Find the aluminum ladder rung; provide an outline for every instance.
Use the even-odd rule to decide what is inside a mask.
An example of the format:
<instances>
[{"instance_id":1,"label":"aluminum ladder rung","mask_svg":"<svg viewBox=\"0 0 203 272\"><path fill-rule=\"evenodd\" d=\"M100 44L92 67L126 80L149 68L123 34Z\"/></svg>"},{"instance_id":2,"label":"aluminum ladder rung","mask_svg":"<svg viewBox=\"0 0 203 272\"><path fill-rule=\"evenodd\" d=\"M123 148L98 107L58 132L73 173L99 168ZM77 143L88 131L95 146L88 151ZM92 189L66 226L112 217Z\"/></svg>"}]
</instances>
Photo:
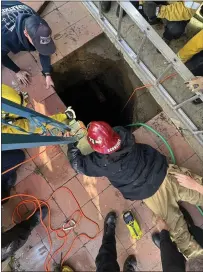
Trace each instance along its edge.
<instances>
[{"instance_id":1,"label":"aluminum ladder rung","mask_svg":"<svg viewBox=\"0 0 203 272\"><path fill-rule=\"evenodd\" d=\"M18 116L23 117L29 121L32 128L29 132L25 131L24 129L13 124L8 120L2 119L2 124L5 126L9 126L22 132L21 134L16 134L2 133L2 150L9 150L42 146L73 143L78 141L78 137L63 137L55 135L59 132L63 133L71 130L71 127L63 123L57 121L53 119L35 111L26 107L24 107L2 97L2 110L5 112L12 113ZM42 134L33 133L37 128L42 128ZM53 128L48 129L45 125L51 125Z\"/></svg>"},{"instance_id":2,"label":"aluminum ladder rung","mask_svg":"<svg viewBox=\"0 0 203 272\"><path fill-rule=\"evenodd\" d=\"M143 37L139 48L137 54L137 63L141 62L140 61L141 54L143 50L145 43L147 39L147 36L145 32L144 31L144 36Z\"/></svg>"},{"instance_id":3,"label":"aluminum ladder rung","mask_svg":"<svg viewBox=\"0 0 203 272\"><path fill-rule=\"evenodd\" d=\"M199 98L199 95L197 94L192 97L174 106L173 107L174 110L176 110L180 108L187 103L190 102L194 101L195 99Z\"/></svg>"},{"instance_id":4,"label":"aluminum ladder rung","mask_svg":"<svg viewBox=\"0 0 203 272\"><path fill-rule=\"evenodd\" d=\"M172 63L169 63L165 70L162 72L156 80L155 84L158 85L163 77L164 77L173 66Z\"/></svg>"},{"instance_id":5,"label":"aluminum ladder rung","mask_svg":"<svg viewBox=\"0 0 203 272\"><path fill-rule=\"evenodd\" d=\"M176 54L169 48L158 34L148 23L130 2L130 1L125 2L123 1L117 1L122 9L126 12L131 19L138 27L143 33L146 33L146 39L148 38L152 43L162 54L169 64L161 75L157 79L153 74L148 68L140 59L140 55L142 51L144 44L146 40L143 39L137 55L128 44L125 40L125 38L122 38L120 34L121 26L123 21L120 17L120 21L118 24L118 30L115 29L109 21L104 15L100 19L100 12L96 6L92 1L86 1L82 1L84 5L99 24L102 28L108 37L120 52L121 51L125 59L129 65L143 82L147 82L144 84L151 84L163 99L170 107L176 115L190 132L194 134L194 135L201 145L203 145L203 135L201 130L200 132L193 122L185 113L181 107L188 102L188 100L181 102L184 104L179 105L172 97L160 82L165 74L172 68L176 71L179 76L185 81L187 81L194 77L192 74L178 58ZM199 95L202 100L200 93ZM191 99L195 99L194 97Z\"/></svg>"}]
</instances>

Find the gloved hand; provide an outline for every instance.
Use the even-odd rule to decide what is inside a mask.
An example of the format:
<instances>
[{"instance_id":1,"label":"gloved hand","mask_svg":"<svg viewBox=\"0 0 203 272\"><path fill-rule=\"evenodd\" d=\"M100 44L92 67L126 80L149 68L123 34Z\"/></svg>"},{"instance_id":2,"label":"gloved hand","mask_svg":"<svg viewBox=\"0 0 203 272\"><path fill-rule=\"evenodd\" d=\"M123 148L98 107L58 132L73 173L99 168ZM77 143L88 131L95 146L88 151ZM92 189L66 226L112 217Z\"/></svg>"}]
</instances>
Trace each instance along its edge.
<instances>
[{"instance_id":1,"label":"gloved hand","mask_svg":"<svg viewBox=\"0 0 203 272\"><path fill-rule=\"evenodd\" d=\"M156 4L157 3L145 1L143 4L143 8L144 14L148 17L149 21L154 21L156 19L159 12L160 7Z\"/></svg>"},{"instance_id":2,"label":"gloved hand","mask_svg":"<svg viewBox=\"0 0 203 272\"><path fill-rule=\"evenodd\" d=\"M30 84L30 79L28 78L32 75L26 71L20 70L17 74L16 72L16 76L19 82L27 86Z\"/></svg>"},{"instance_id":3,"label":"gloved hand","mask_svg":"<svg viewBox=\"0 0 203 272\"><path fill-rule=\"evenodd\" d=\"M68 152L72 151L73 149L77 149L77 146L78 142L74 142L76 143L69 143L68 146Z\"/></svg>"},{"instance_id":4,"label":"gloved hand","mask_svg":"<svg viewBox=\"0 0 203 272\"><path fill-rule=\"evenodd\" d=\"M73 110L71 106L70 106L66 109L65 114L66 114L68 119L73 120L71 119L76 119L76 115L74 110Z\"/></svg>"},{"instance_id":5,"label":"gloved hand","mask_svg":"<svg viewBox=\"0 0 203 272\"><path fill-rule=\"evenodd\" d=\"M203 93L203 77L199 76L196 77L187 82L185 82L186 86L193 92L202 91Z\"/></svg>"}]
</instances>

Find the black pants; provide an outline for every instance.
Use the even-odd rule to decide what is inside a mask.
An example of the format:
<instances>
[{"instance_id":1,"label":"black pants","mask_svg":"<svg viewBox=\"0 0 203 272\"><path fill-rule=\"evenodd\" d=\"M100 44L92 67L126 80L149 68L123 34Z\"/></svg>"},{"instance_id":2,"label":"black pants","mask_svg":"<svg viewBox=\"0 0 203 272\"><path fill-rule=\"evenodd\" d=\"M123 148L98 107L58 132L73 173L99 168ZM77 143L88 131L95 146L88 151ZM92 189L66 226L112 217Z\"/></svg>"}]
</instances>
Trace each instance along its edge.
<instances>
[{"instance_id":1,"label":"black pants","mask_svg":"<svg viewBox=\"0 0 203 272\"><path fill-rule=\"evenodd\" d=\"M97 272L119 272L120 270L117 260L117 256L116 245L115 235L113 235L107 239L103 239L101 247L98 254L96 258L96 262ZM161 243L161 256L163 271L168 272L180 271L185 271L185 259L181 253L178 250L175 243L173 243L169 235L164 238ZM194 236L195 240L203 247L203 229L200 228L194 225L189 227L190 233Z\"/></svg>"},{"instance_id":2,"label":"black pants","mask_svg":"<svg viewBox=\"0 0 203 272\"><path fill-rule=\"evenodd\" d=\"M11 150L7 151L2 151L2 172L6 171L7 170L24 161L25 159L25 155L23 151L21 150ZM10 171L2 176L1 179L2 197L3 198L8 196L8 181L12 175L16 173L17 168L14 168L16 169Z\"/></svg>"},{"instance_id":3,"label":"black pants","mask_svg":"<svg viewBox=\"0 0 203 272\"><path fill-rule=\"evenodd\" d=\"M203 229L197 226L193 225L188 227L189 231L199 245L203 248Z\"/></svg>"},{"instance_id":4,"label":"black pants","mask_svg":"<svg viewBox=\"0 0 203 272\"><path fill-rule=\"evenodd\" d=\"M189 21L168 21L168 19L165 28L165 30L163 34L163 37L168 40L171 41L171 40L180 38L181 36L184 32L187 25Z\"/></svg>"},{"instance_id":5,"label":"black pants","mask_svg":"<svg viewBox=\"0 0 203 272\"><path fill-rule=\"evenodd\" d=\"M200 51L200 52L193 56L190 60L185 63L185 64L190 71L196 76L203 76L203 51Z\"/></svg>"},{"instance_id":6,"label":"black pants","mask_svg":"<svg viewBox=\"0 0 203 272\"><path fill-rule=\"evenodd\" d=\"M22 221L22 222L14 226L14 227L7 231L1 234L1 261L3 261L10 257L20 248L25 244L31 232L29 221Z\"/></svg>"},{"instance_id":7,"label":"black pants","mask_svg":"<svg viewBox=\"0 0 203 272\"><path fill-rule=\"evenodd\" d=\"M120 268L117 262L117 256L116 243L115 234L110 237L106 238L104 236L101 247L98 254L96 258L96 262L97 272L102 272L106 271L113 272L120 272Z\"/></svg>"}]
</instances>

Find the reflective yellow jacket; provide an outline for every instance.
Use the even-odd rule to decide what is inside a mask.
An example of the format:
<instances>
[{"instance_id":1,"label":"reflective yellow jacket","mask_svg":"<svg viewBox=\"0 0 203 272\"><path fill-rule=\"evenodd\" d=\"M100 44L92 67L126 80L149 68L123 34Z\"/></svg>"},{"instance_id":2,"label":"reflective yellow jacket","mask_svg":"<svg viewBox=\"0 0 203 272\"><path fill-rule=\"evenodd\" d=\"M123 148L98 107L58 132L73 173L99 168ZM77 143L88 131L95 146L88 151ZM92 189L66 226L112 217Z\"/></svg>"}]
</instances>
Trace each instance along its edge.
<instances>
[{"instance_id":1,"label":"reflective yellow jacket","mask_svg":"<svg viewBox=\"0 0 203 272\"><path fill-rule=\"evenodd\" d=\"M1 115L2 119L9 118L10 122L12 122L12 125L18 126L19 127L26 131L24 132L10 126L2 124L2 133L21 134L28 134L25 132L31 132L32 132L40 134L43 132L42 128L38 128L33 131L31 131L30 123L28 119L24 118L19 119L18 120L19 116L5 112L2 111ZM24 100L23 93L19 93L14 89L9 86L2 84L2 97L25 107L26 106L28 101ZM59 113L51 116L49 117L57 121L67 124L69 124L69 121L65 113ZM49 125L45 127L49 129L53 128L53 126Z\"/></svg>"},{"instance_id":2,"label":"reflective yellow jacket","mask_svg":"<svg viewBox=\"0 0 203 272\"><path fill-rule=\"evenodd\" d=\"M196 12L196 11L200 6L202 2L203 1L182 1L178 2L174 2L168 5L162 5L157 16L159 18L166 19L170 21L178 21L189 20L193 17Z\"/></svg>"},{"instance_id":3,"label":"reflective yellow jacket","mask_svg":"<svg viewBox=\"0 0 203 272\"><path fill-rule=\"evenodd\" d=\"M196 54L203 50L203 30L199 31L194 37L187 42L185 46L181 49L180 50L177 55L183 62L186 62Z\"/></svg>"},{"instance_id":4,"label":"reflective yellow jacket","mask_svg":"<svg viewBox=\"0 0 203 272\"><path fill-rule=\"evenodd\" d=\"M28 119L17 119L12 122L12 124L21 128L28 132L32 132L31 131L30 123ZM23 132L13 127L6 125L2 125L2 133L19 134L28 134L25 132ZM68 121L66 114L62 113L60 113L50 116L49 117L60 122L67 124L69 123L69 119ZM37 133L40 134L43 132L42 128L38 128L34 130L33 133ZM53 126L49 125L47 125L46 128L49 129L53 128Z\"/></svg>"}]
</instances>

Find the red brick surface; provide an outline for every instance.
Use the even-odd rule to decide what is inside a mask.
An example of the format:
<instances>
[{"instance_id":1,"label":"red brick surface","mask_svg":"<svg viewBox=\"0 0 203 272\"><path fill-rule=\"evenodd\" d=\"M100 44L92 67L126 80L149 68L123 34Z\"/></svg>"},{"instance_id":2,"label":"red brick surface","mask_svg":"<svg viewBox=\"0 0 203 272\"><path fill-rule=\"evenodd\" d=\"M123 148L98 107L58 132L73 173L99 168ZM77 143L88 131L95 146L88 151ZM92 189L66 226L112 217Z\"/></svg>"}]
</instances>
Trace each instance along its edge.
<instances>
[{"instance_id":1,"label":"red brick surface","mask_svg":"<svg viewBox=\"0 0 203 272\"><path fill-rule=\"evenodd\" d=\"M145 234L143 238L132 245L132 247L127 250L128 254L134 254L136 257L138 264L138 269L141 271L149 271L155 267L160 263L160 251L153 243L151 237L151 233L149 232L146 234Z\"/></svg>"},{"instance_id":2,"label":"red brick surface","mask_svg":"<svg viewBox=\"0 0 203 272\"><path fill-rule=\"evenodd\" d=\"M51 221L49 226L49 220L48 215L43 221L45 225L51 229L55 229L62 228L62 227L64 223L67 219L66 217L58 205L52 197L48 202L49 208L50 206L51 214ZM41 224L35 228L40 237L43 239L46 237L47 237L47 233L42 224Z\"/></svg>"},{"instance_id":3,"label":"red brick surface","mask_svg":"<svg viewBox=\"0 0 203 272\"><path fill-rule=\"evenodd\" d=\"M184 139L178 131L177 133L172 136L168 141L168 142L172 149L174 153L176 160L176 164L181 165L193 155L194 155L194 151L190 146ZM170 155L169 157L169 152L164 144L162 144L159 148L162 152L164 154L168 157L170 158L170 162L171 160Z\"/></svg>"},{"instance_id":4,"label":"red brick surface","mask_svg":"<svg viewBox=\"0 0 203 272\"><path fill-rule=\"evenodd\" d=\"M72 215L74 211L78 210L78 206L74 198L69 191L63 188L58 189L54 195L54 198L56 202L67 217L71 216ZM64 185L63 187L70 189L74 195L75 196L77 196L77 200L80 206L82 206L87 203L90 199L87 193L83 187L76 178L73 178L65 184Z\"/></svg>"},{"instance_id":5,"label":"red brick surface","mask_svg":"<svg viewBox=\"0 0 203 272\"><path fill-rule=\"evenodd\" d=\"M88 251L85 247L83 247L72 256L67 261L69 265L75 269L75 271L94 271L96 270L95 263L92 257Z\"/></svg>"},{"instance_id":6,"label":"red brick surface","mask_svg":"<svg viewBox=\"0 0 203 272\"><path fill-rule=\"evenodd\" d=\"M37 12L41 7L44 3L46 1L20 1L23 3L29 6Z\"/></svg>"},{"instance_id":7,"label":"red brick surface","mask_svg":"<svg viewBox=\"0 0 203 272\"><path fill-rule=\"evenodd\" d=\"M54 190L60 187L68 181L74 176L76 175L75 171L72 169L68 161L67 162L67 158L62 152L55 156L55 157L42 167L40 169L41 173L45 176L47 180L50 185Z\"/></svg>"},{"instance_id":8,"label":"red brick surface","mask_svg":"<svg viewBox=\"0 0 203 272\"><path fill-rule=\"evenodd\" d=\"M41 154L33 159L33 160L37 167L41 167L42 166L52 159L61 152L61 151L60 147L55 145L56 146L50 146L46 147L44 146L32 148L27 149L27 153L32 157L33 157L40 153Z\"/></svg>"},{"instance_id":9,"label":"red brick surface","mask_svg":"<svg viewBox=\"0 0 203 272\"><path fill-rule=\"evenodd\" d=\"M34 106L35 111L39 112L45 115L50 116L59 113L64 113L64 112L66 109L66 107L59 97L55 92L54 94L53 94L46 98L42 101L37 103L35 102L33 106Z\"/></svg>"},{"instance_id":10,"label":"red brick surface","mask_svg":"<svg viewBox=\"0 0 203 272\"><path fill-rule=\"evenodd\" d=\"M46 89L45 77L40 74L37 75L32 77L31 80L31 84L28 86L22 86L20 90L28 92L29 96L29 100L35 109L35 103L41 102L42 101L51 95L55 92L53 88L51 87L48 89Z\"/></svg>"},{"instance_id":11,"label":"red brick surface","mask_svg":"<svg viewBox=\"0 0 203 272\"><path fill-rule=\"evenodd\" d=\"M87 217L91 220L93 220L99 225L97 226L87 219L84 216L80 222L79 226L74 229L74 231L78 234L84 233L88 234L89 237L96 237L94 236L98 234L98 232L102 230L104 225L104 221L102 216L94 205L91 200L90 202L89 202L83 206L82 210L86 217ZM87 237L81 236L80 239L83 243L85 243L89 242L90 239Z\"/></svg>"},{"instance_id":12,"label":"red brick surface","mask_svg":"<svg viewBox=\"0 0 203 272\"><path fill-rule=\"evenodd\" d=\"M52 243L53 241L52 249L50 247L48 237L44 238L42 242L46 247L49 252L51 249L51 253L52 257L55 261L55 262L59 264L61 260L61 253L66 254L67 252L70 248L73 241L76 236L73 232L70 232L68 235L68 239L64 241L63 239L59 239L56 235L56 233L52 233L51 235ZM82 242L78 239L76 239L76 240L71 251L70 250L69 257L70 257L79 250L82 246ZM54 254L55 251L61 247L62 245L62 247L58 254ZM62 232L58 234L62 236Z\"/></svg>"},{"instance_id":13,"label":"red brick surface","mask_svg":"<svg viewBox=\"0 0 203 272\"><path fill-rule=\"evenodd\" d=\"M74 25L77 22L86 16L90 14L89 13L82 3L78 2L74 2L70 1L58 8L59 12L62 14L65 19L65 20L68 24L68 26Z\"/></svg>"},{"instance_id":14,"label":"red brick surface","mask_svg":"<svg viewBox=\"0 0 203 272\"><path fill-rule=\"evenodd\" d=\"M13 224L12 219L13 212L16 206L22 201L21 197L14 197L16 198L12 198L4 204L3 202L1 211L2 221L2 231L6 231L8 229L12 226L14 226L14 222ZM24 205L22 205L19 210L22 215L27 215L28 211L27 207ZM11 196L16 194L17 193L15 189L12 189L10 194ZM16 215L13 219L17 221L15 222L20 222L20 220Z\"/></svg>"},{"instance_id":15,"label":"red brick surface","mask_svg":"<svg viewBox=\"0 0 203 272\"><path fill-rule=\"evenodd\" d=\"M57 47L63 56L65 56L80 47L93 38L97 36L102 33L101 28L96 24L95 23L94 19L89 15L88 15L73 25L59 32L54 36L54 40L55 42Z\"/></svg>"},{"instance_id":16,"label":"red brick surface","mask_svg":"<svg viewBox=\"0 0 203 272\"><path fill-rule=\"evenodd\" d=\"M104 177L100 178L90 177L80 174L76 176L78 177L77 178L83 186L88 193L91 198L93 198L100 194L103 191L110 185L110 183L108 179Z\"/></svg>"},{"instance_id":17,"label":"red brick surface","mask_svg":"<svg viewBox=\"0 0 203 272\"><path fill-rule=\"evenodd\" d=\"M16 185L15 190L16 188L17 193L33 195L33 196L38 198L44 200L48 199L53 192L51 188L47 182L44 178L40 173L33 173L31 174Z\"/></svg>"},{"instance_id":18,"label":"red brick surface","mask_svg":"<svg viewBox=\"0 0 203 272\"><path fill-rule=\"evenodd\" d=\"M35 171L37 166L36 165L32 160L31 160L27 162L22 165L18 170L17 179L16 184L20 183L19 182L27 177ZM30 159L31 158L27 152L25 150L25 155L26 159Z\"/></svg>"},{"instance_id":19,"label":"red brick surface","mask_svg":"<svg viewBox=\"0 0 203 272\"><path fill-rule=\"evenodd\" d=\"M31 53L27 52L20 52L17 54L12 56L12 60L22 69L20 70L24 70L30 73L31 77L31 80L35 80L35 76L40 73L40 69L38 65L33 57Z\"/></svg>"}]
</instances>

